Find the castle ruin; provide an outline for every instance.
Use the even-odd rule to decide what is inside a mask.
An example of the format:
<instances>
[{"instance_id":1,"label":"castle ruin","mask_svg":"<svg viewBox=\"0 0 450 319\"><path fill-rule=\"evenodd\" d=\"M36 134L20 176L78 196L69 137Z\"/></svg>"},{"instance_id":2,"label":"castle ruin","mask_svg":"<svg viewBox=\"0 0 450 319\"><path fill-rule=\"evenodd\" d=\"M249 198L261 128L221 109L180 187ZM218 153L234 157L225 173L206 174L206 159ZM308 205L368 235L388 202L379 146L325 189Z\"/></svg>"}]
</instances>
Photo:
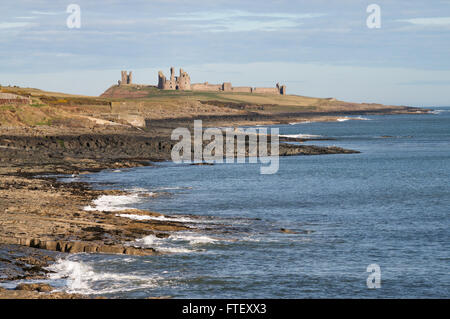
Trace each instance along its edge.
<instances>
[{"instance_id":1,"label":"castle ruin","mask_svg":"<svg viewBox=\"0 0 450 319\"><path fill-rule=\"evenodd\" d=\"M121 71L121 80L118 81L118 84L121 85L127 85L132 84L132 71L131 71L127 73L127 71Z\"/></svg>"},{"instance_id":2,"label":"castle ruin","mask_svg":"<svg viewBox=\"0 0 450 319\"><path fill-rule=\"evenodd\" d=\"M178 77L176 76L174 67L170 67L170 77L168 80L162 71L158 71L158 83L157 88L163 90L176 90L183 91L187 90L198 91L227 92L244 93L273 94L286 95L286 86L277 83L275 87L268 88L266 87L259 87L243 86L233 87L230 82L224 82L221 84L211 84L207 82L201 83L195 83L191 84L191 79L187 72L180 68ZM127 73L127 71L121 71L121 80L118 81L119 86L124 85L132 85L132 72Z\"/></svg>"},{"instance_id":3,"label":"castle ruin","mask_svg":"<svg viewBox=\"0 0 450 319\"><path fill-rule=\"evenodd\" d=\"M246 86L244 87L233 87L230 82L224 82L221 84L211 84L207 82L191 84L189 75L181 68L179 76L175 76L175 71L173 66L170 70L171 73L170 80L166 79L166 78L162 71L158 71L158 88L164 90L181 90L204 91L227 92L252 93L269 94L277 94L286 95L286 86L278 83L273 88L255 87Z\"/></svg>"},{"instance_id":4,"label":"castle ruin","mask_svg":"<svg viewBox=\"0 0 450 319\"><path fill-rule=\"evenodd\" d=\"M170 79L168 81L162 71L158 71L158 88L164 90L190 90L192 89L189 75L180 68L179 75L180 76L175 76L175 71L174 67L171 67L170 72L171 72Z\"/></svg>"}]
</instances>

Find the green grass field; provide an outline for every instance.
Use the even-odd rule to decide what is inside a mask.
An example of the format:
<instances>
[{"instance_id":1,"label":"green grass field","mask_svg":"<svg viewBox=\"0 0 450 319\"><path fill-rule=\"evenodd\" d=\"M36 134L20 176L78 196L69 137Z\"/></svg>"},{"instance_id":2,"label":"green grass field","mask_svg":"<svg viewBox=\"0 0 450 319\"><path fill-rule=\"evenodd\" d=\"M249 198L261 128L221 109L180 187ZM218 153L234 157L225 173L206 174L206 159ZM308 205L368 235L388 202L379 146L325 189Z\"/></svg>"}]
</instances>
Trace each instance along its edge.
<instances>
[{"instance_id":1,"label":"green grass field","mask_svg":"<svg viewBox=\"0 0 450 319\"><path fill-rule=\"evenodd\" d=\"M1 92L10 93L30 97L32 101L31 105L16 106L12 105L5 105L0 108L0 125L7 125L23 124L28 125L48 125L66 120L72 120L79 121L80 117L93 117L107 119L113 114L138 114L146 119L161 118L194 117L198 115L221 115L244 114L248 112L266 114L314 112L320 111L324 112L383 109L389 107L383 105L350 103L328 98L317 98L294 95L286 95L222 92L188 91L178 91L160 90L153 86L132 85L128 86L116 86L110 87L101 97L78 95L44 91L32 88L6 87L0 87Z\"/></svg>"}]
</instances>

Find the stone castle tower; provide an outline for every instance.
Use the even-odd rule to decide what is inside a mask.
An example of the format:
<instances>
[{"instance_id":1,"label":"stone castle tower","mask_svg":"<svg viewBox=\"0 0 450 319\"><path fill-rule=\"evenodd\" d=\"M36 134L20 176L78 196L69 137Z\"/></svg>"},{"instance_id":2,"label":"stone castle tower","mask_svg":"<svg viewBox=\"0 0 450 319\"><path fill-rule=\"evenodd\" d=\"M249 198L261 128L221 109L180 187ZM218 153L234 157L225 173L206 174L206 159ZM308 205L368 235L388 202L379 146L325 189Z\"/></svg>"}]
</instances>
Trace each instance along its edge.
<instances>
[{"instance_id":1,"label":"stone castle tower","mask_svg":"<svg viewBox=\"0 0 450 319\"><path fill-rule=\"evenodd\" d=\"M180 68L179 75L180 76L175 76L175 71L174 67L171 67L170 72L171 72L169 80L168 81L162 71L158 71L158 87L159 89L168 90L191 90L191 81L189 76L184 70Z\"/></svg>"},{"instance_id":2,"label":"stone castle tower","mask_svg":"<svg viewBox=\"0 0 450 319\"><path fill-rule=\"evenodd\" d=\"M118 81L119 86L120 85L123 85L132 84L132 71L131 71L127 73L127 71L121 71L121 80Z\"/></svg>"},{"instance_id":3,"label":"stone castle tower","mask_svg":"<svg viewBox=\"0 0 450 319\"><path fill-rule=\"evenodd\" d=\"M277 82L276 87L280 95L286 95L286 85L281 85L278 83Z\"/></svg>"}]
</instances>

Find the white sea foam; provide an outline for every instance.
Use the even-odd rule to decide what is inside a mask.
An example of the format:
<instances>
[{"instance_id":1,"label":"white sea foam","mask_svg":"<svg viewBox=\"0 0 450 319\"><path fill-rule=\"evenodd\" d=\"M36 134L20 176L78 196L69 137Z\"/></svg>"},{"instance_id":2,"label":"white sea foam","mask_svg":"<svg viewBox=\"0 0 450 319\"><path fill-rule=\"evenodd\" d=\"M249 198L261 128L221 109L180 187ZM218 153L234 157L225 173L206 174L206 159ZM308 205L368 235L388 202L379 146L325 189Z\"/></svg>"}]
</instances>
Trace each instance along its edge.
<instances>
[{"instance_id":1,"label":"white sea foam","mask_svg":"<svg viewBox=\"0 0 450 319\"><path fill-rule=\"evenodd\" d=\"M206 223L210 221L201 220L184 217L176 217L156 216L143 215L131 214L116 214L116 216L140 221L147 220L169 221L175 222L194 223Z\"/></svg>"},{"instance_id":2,"label":"white sea foam","mask_svg":"<svg viewBox=\"0 0 450 319\"><path fill-rule=\"evenodd\" d=\"M369 120L371 119L360 116L356 116L358 117L349 117L339 118L335 121L342 122L344 122L350 120L358 120L371 121Z\"/></svg>"},{"instance_id":3,"label":"white sea foam","mask_svg":"<svg viewBox=\"0 0 450 319\"><path fill-rule=\"evenodd\" d=\"M296 138L314 138L323 137L320 135L304 134L290 134L286 135L279 135L279 137Z\"/></svg>"},{"instance_id":4,"label":"white sea foam","mask_svg":"<svg viewBox=\"0 0 450 319\"><path fill-rule=\"evenodd\" d=\"M430 113L437 115L440 114L444 112L450 112L450 110L446 110L440 109L438 110L434 110Z\"/></svg>"},{"instance_id":5,"label":"white sea foam","mask_svg":"<svg viewBox=\"0 0 450 319\"><path fill-rule=\"evenodd\" d=\"M185 247L181 247L176 245L176 243L171 242L170 238L159 238L153 235L149 235L143 238L138 239L134 242L134 246L146 248L150 247L155 249L160 252L177 253L191 253L194 251Z\"/></svg>"},{"instance_id":6,"label":"white sea foam","mask_svg":"<svg viewBox=\"0 0 450 319\"><path fill-rule=\"evenodd\" d=\"M159 245L165 245L169 243L176 243L180 244L182 242L187 242L191 245L204 244L214 243L219 241L219 239L212 238L208 236L204 235L200 235L192 233L179 233L177 234L172 234L166 238L159 238L153 235L147 236L141 239L136 240L136 242L149 246L154 245L158 246Z\"/></svg>"},{"instance_id":7,"label":"white sea foam","mask_svg":"<svg viewBox=\"0 0 450 319\"><path fill-rule=\"evenodd\" d=\"M130 214L116 214L117 217L129 218L130 219L141 221L145 220L149 220L152 219L153 216L144 215Z\"/></svg>"},{"instance_id":8,"label":"white sea foam","mask_svg":"<svg viewBox=\"0 0 450 319\"><path fill-rule=\"evenodd\" d=\"M295 122L289 123L289 125L293 125L304 124L311 123L311 121L303 121L299 122Z\"/></svg>"},{"instance_id":9,"label":"white sea foam","mask_svg":"<svg viewBox=\"0 0 450 319\"><path fill-rule=\"evenodd\" d=\"M92 294L104 294L135 290L145 288L153 288L158 286L157 281L162 278L155 276L145 276L135 275L131 273L126 274L120 273L99 272L95 270L89 265L81 261L73 260L69 259L58 259L56 263L49 266L45 269L52 271L47 277L51 280L65 281L65 288L59 290L65 291L69 293Z\"/></svg>"},{"instance_id":10,"label":"white sea foam","mask_svg":"<svg viewBox=\"0 0 450 319\"><path fill-rule=\"evenodd\" d=\"M189 244L193 245L214 243L219 241L219 239L212 238L208 236L203 235L183 234L173 234L168 238L177 241L185 241L189 242Z\"/></svg>"},{"instance_id":11,"label":"white sea foam","mask_svg":"<svg viewBox=\"0 0 450 319\"><path fill-rule=\"evenodd\" d=\"M191 253L198 250L198 246L203 245L210 244L222 241L223 240L210 237L205 235L201 235L192 233L180 233L176 234L173 234L168 237L164 238L159 238L153 235L149 235L140 239L135 240L133 243L134 246L145 248L151 247L158 251L176 253ZM197 248L187 248L193 246ZM189 246L185 247L187 243Z\"/></svg>"},{"instance_id":12,"label":"white sea foam","mask_svg":"<svg viewBox=\"0 0 450 319\"><path fill-rule=\"evenodd\" d=\"M150 247L162 252L179 253L190 253L194 251L192 250L184 247L180 247L175 245L171 242L169 238L159 238L153 235L149 235L143 238L135 240L135 246L142 247Z\"/></svg>"},{"instance_id":13,"label":"white sea foam","mask_svg":"<svg viewBox=\"0 0 450 319\"><path fill-rule=\"evenodd\" d=\"M149 191L145 188L139 187L131 187L133 188L128 188L124 190L130 192L135 193L145 193Z\"/></svg>"},{"instance_id":14,"label":"white sea foam","mask_svg":"<svg viewBox=\"0 0 450 319\"><path fill-rule=\"evenodd\" d=\"M135 204L141 201L139 194L135 194L123 195L102 195L93 201L92 204L84 207L84 211L119 211L128 209L132 209L134 208L128 205Z\"/></svg>"},{"instance_id":15,"label":"white sea foam","mask_svg":"<svg viewBox=\"0 0 450 319\"><path fill-rule=\"evenodd\" d=\"M193 251L193 250L185 248L179 247L159 247L156 249L162 252L172 253L177 254L175 253L181 254L192 253Z\"/></svg>"},{"instance_id":16,"label":"white sea foam","mask_svg":"<svg viewBox=\"0 0 450 319\"><path fill-rule=\"evenodd\" d=\"M175 190L188 189L192 189L192 187L184 187L178 186L180 187L160 187L152 189L153 191L170 190Z\"/></svg>"},{"instance_id":17,"label":"white sea foam","mask_svg":"<svg viewBox=\"0 0 450 319\"><path fill-rule=\"evenodd\" d=\"M129 209L135 208L129 205L139 203L143 197L150 197L158 195L153 192L151 192L144 188L135 187L125 190L131 193L130 194L124 195L100 195L97 199L93 200L92 204L84 207L84 211L111 211L111 212L124 210Z\"/></svg>"},{"instance_id":18,"label":"white sea foam","mask_svg":"<svg viewBox=\"0 0 450 319\"><path fill-rule=\"evenodd\" d=\"M164 238L159 238L153 235L149 235L137 240L136 238L135 242L139 244L139 246L156 246L154 245L158 246L164 244L165 240Z\"/></svg>"},{"instance_id":19,"label":"white sea foam","mask_svg":"<svg viewBox=\"0 0 450 319\"><path fill-rule=\"evenodd\" d=\"M369 120L371 119L367 118L361 116L356 117L352 118L358 120L371 121Z\"/></svg>"}]
</instances>

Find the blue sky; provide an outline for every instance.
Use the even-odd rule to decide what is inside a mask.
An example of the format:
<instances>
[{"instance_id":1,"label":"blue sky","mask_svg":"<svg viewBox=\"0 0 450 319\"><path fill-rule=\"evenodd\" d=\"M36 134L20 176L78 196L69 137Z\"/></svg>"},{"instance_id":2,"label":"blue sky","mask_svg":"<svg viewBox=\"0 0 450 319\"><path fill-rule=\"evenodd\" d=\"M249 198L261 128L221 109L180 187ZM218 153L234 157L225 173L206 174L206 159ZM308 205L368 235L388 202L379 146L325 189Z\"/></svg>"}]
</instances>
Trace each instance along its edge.
<instances>
[{"instance_id":1,"label":"blue sky","mask_svg":"<svg viewBox=\"0 0 450 319\"><path fill-rule=\"evenodd\" d=\"M32 87L78 94L98 95L119 79L121 69L133 70L135 82L153 84L157 83L157 70L162 69L167 75L169 66L182 67L191 75L193 82L217 82L230 81L235 85L274 86L276 82L286 83L289 94L336 98L349 101L409 105L450 105L450 0L417 1L413 0L339 0L282 1L216 0L203 1L153 0L120 1L114 0L95 1L91 0L29 0L15 1L3 0L0 5L0 83ZM68 29L66 8L71 2L81 6L81 29ZM377 3L381 9L381 29L369 29L366 24L368 4Z\"/></svg>"}]
</instances>

